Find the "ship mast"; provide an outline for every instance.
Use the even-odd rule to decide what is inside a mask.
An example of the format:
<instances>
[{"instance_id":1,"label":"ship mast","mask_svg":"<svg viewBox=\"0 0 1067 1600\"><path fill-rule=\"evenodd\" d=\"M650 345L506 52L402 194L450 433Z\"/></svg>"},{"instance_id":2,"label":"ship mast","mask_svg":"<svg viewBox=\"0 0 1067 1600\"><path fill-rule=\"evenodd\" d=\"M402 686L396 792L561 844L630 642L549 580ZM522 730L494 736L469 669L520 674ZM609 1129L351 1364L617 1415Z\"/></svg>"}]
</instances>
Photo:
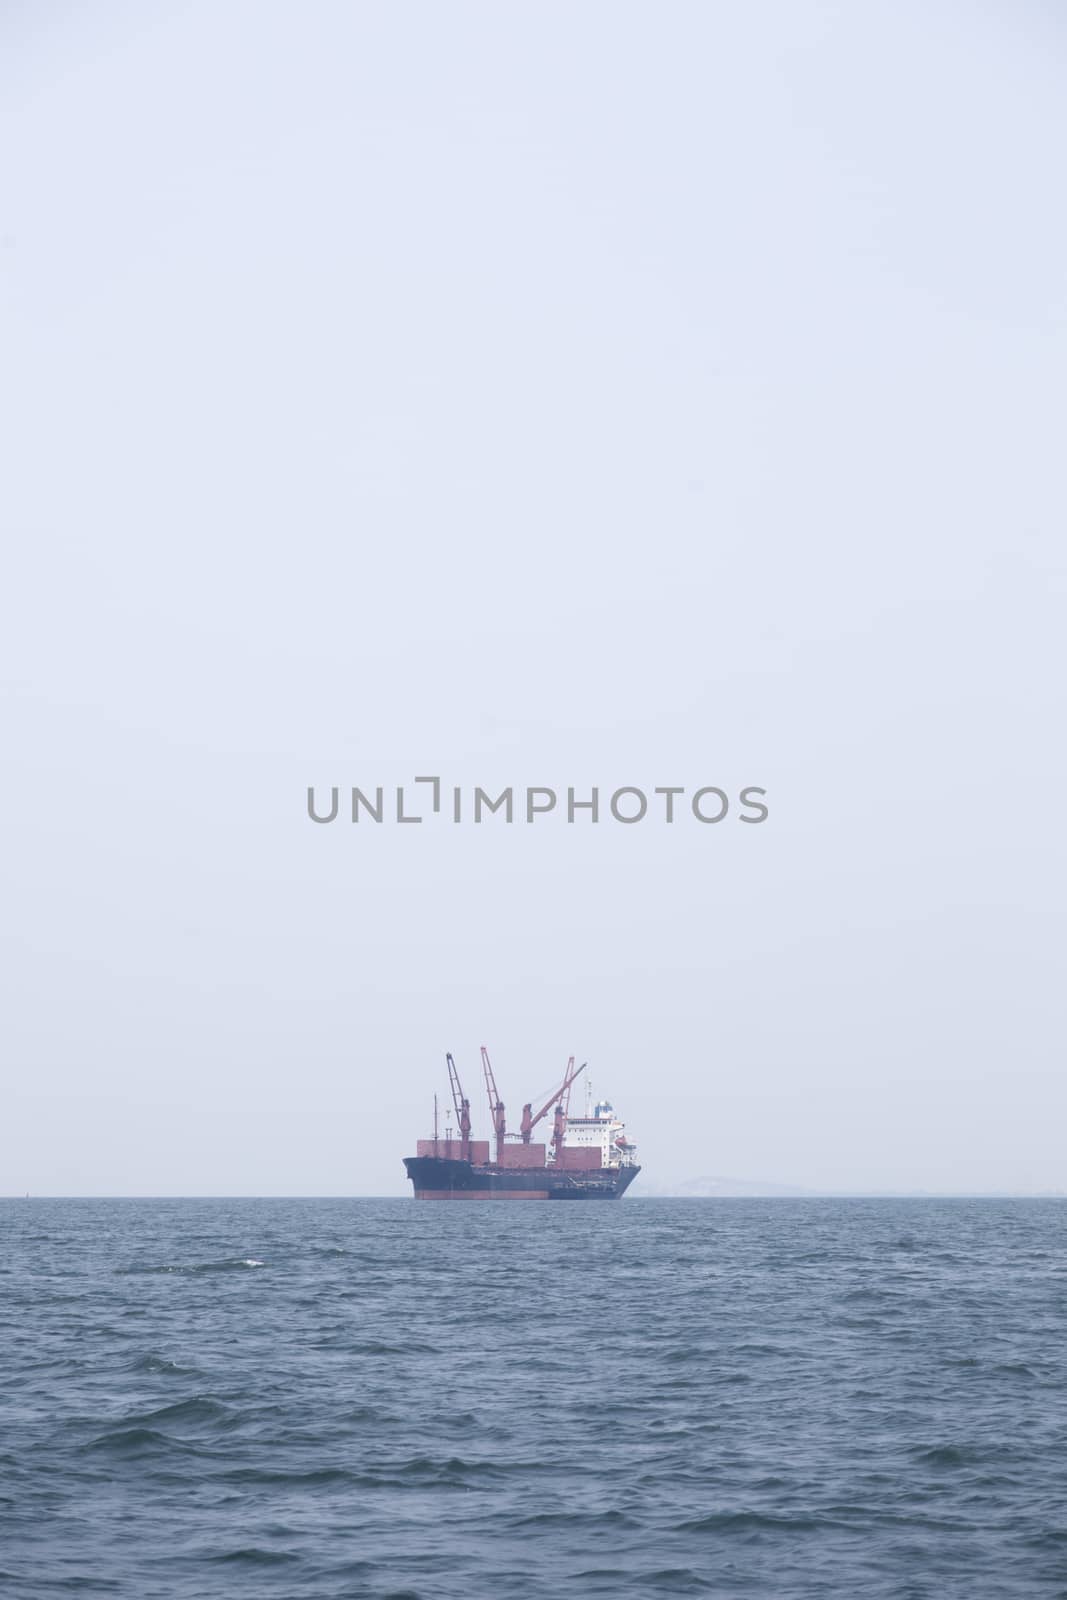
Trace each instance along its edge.
<instances>
[{"instance_id":1,"label":"ship mast","mask_svg":"<svg viewBox=\"0 0 1067 1600\"><path fill-rule=\"evenodd\" d=\"M506 1126L505 1107L498 1094L495 1079L486 1047L484 1045L480 1048L493 1129L495 1135L496 1153L495 1158L498 1164L502 1160L506 1136Z\"/></svg>"}]
</instances>

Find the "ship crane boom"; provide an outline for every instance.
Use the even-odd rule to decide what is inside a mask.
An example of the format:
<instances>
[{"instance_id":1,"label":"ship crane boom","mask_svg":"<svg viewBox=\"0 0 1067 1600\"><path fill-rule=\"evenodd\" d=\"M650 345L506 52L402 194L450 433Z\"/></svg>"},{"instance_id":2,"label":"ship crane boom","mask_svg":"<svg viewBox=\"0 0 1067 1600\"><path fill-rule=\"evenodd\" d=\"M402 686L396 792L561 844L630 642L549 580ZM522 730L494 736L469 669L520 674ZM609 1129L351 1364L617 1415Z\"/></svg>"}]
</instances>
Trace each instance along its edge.
<instances>
[{"instance_id":1,"label":"ship crane boom","mask_svg":"<svg viewBox=\"0 0 1067 1600\"><path fill-rule=\"evenodd\" d=\"M555 1111L552 1139L553 1155L556 1163L561 1163L569 1112L571 1093L574 1080L588 1063L583 1063L581 1068L566 1082L565 1087Z\"/></svg>"},{"instance_id":2,"label":"ship crane boom","mask_svg":"<svg viewBox=\"0 0 1067 1600\"><path fill-rule=\"evenodd\" d=\"M530 1143L532 1130L555 1104L561 1101L565 1094L569 1097L570 1087L588 1064L583 1062L575 1071L574 1063L575 1058L570 1056L562 1084L550 1096L536 1114L532 1114L532 1107L529 1102L524 1106L521 1124L521 1138L524 1143Z\"/></svg>"},{"instance_id":3,"label":"ship crane boom","mask_svg":"<svg viewBox=\"0 0 1067 1600\"><path fill-rule=\"evenodd\" d=\"M506 1123L505 1106L499 1097L492 1068L486 1046L480 1048L492 1123L495 1137L495 1159L498 1164L502 1161L506 1137Z\"/></svg>"},{"instance_id":4,"label":"ship crane boom","mask_svg":"<svg viewBox=\"0 0 1067 1600\"><path fill-rule=\"evenodd\" d=\"M456 1113L457 1124L461 1145L461 1155L463 1159L469 1158L469 1145L471 1130L470 1101L464 1096L453 1056L449 1051L446 1057L452 1095Z\"/></svg>"}]
</instances>

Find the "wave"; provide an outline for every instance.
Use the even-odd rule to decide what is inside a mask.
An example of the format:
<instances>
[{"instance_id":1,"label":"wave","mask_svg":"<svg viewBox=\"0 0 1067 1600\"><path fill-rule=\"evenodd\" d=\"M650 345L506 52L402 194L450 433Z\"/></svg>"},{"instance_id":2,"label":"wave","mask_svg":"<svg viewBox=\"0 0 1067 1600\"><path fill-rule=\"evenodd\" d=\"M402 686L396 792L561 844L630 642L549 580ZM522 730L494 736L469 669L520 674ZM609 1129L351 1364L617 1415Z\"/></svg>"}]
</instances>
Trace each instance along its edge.
<instances>
[{"instance_id":1,"label":"wave","mask_svg":"<svg viewBox=\"0 0 1067 1600\"><path fill-rule=\"evenodd\" d=\"M414 1340L403 1344L395 1344L378 1340L353 1341L347 1333L341 1337L333 1337L315 1342L313 1349L334 1349L351 1356L380 1356L393 1358L410 1356L414 1354L436 1355L440 1353L437 1347Z\"/></svg>"},{"instance_id":2,"label":"wave","mask_svg":"<svg viewBox=\"0 0 1067 1600\"><path fill-rule=\"evenodd\" d=\"M316 1467L303 1470L278 1468L249 1467L226 1468L213 1476L213 1480L236 1485L245 1484L265 1487L274 1486L310 1489L327 1485L341 1484L356 1487L366 1483L366 1476L344 1467Z\"/></svg>"},{"instance_id":3,"label":"wave","mask_svg":"<svg viewBox=\"0 0 1067 1600\"><path fill-rule=\"evenodd\" d=\"M254 1546L250 1546L216 1555L211 1558L214 1562L222 1564L236 1564L258 1566L269 1566L282 1565L302 1559L295 1553L287 1551L276 1551Z\"/></svg>"},{"instance_id":4,"label":"wave","mask_svg":"<svg viewBox=\"0 0 1067 1600\"><path fill-rule=\"evenodd\" d=\"M139 1426L116 1429L102 1434L80 1447L82 1453L102 1453L122 1457L138 1456L150 1453L179 1453L193 1455L201 1453L198 1445L171 1437L157 1429Z\"/></svg>"},{"instance_id":5,"label":"wave","mask_svg":"<svg viewBox=\"0 0 1067 1600\"><path fill-rule=\"evenodd\" d=\"M678 1533L701 1533L718 1532L741 1533L769 1530L795 1533L814 1530L825 1525L825 1520L821 1517L741 1511L723 1511L685 1520L671 1525L671 1531Z\"/></svg>"},{"instance_id":6,"label":"wave","mask_svg":"<svg viewBox=\"0 0 1067 1600\"><path fill-rule=\"evenodd\" d=\"M166 1358L147 1353L130 1360L126 1367L127 1372L166 1376L198 1376L198 1369L181 1365Z\"/></svg>"},{"instance_id":7,"label":"wave","mask_svg":"<svg viewBox=\"0 0 1067 1600\"><path fill-rule=\"evenodd\" d=\"M189 1275L213 1273L236 1272L265 1267L267 1263L262 1259L247 1257L249 1258L229 1258L204 1262L135 1266L115 1268L116 1275L127 1276L178 1274Z\"/></svg>"},{"instance_id":8,"label":"wave","mask_svg":"<svg viewBox=\"0 0 1067 1600\"><path fill-rule=\"evenodd\" d=\"M992 1460L999 1463L1016 1454L1015 1449L1005 1443L992 1441L986 1446L948 1444L914 1447L910 1453L912 1460L923 1465L936 1468L966 1468L986 1465Z\"/></svg>"},{"instance_id":9,"label":"wave","mask_svg":"<svg viewBox=\"0 0 1067 1600\"><path fill-rule=\"evenodd\" d=\"M230 1407L213 1398L205 1396L186 1399L148 1412L124 1419L127 1424L152 1427L165 1423L193 1424L214 1423L231 1420L234 1414Z\"/></svg>"},{"instance_id":10,"label":"wave","mask_svg":"<svg viewBox=\"0 0 1067 1600\"><path fill-rule=\"evenodd\" d=\"M651 1592L685 1594L723 1592L717 1583L688 1567L675 1568L665 1568L629 1574L627 1586L633 1588L641 1595Z\"/></svg>"},{"instance_id":11,"label":"wave","mask_svg":"<svg viewBox=\"0 0 1067 1600\"><path fill-rule=\"evenodd\" d=\"M523 1517L513 1517L509 1519L509 1528L556 1528L564 1532L593 1534L597 1531L622 1530L639 1530L646 1525L624 1512L612 1510L602 1513L577 1511L533 1513Z\"/></svg>"}]
</instances>

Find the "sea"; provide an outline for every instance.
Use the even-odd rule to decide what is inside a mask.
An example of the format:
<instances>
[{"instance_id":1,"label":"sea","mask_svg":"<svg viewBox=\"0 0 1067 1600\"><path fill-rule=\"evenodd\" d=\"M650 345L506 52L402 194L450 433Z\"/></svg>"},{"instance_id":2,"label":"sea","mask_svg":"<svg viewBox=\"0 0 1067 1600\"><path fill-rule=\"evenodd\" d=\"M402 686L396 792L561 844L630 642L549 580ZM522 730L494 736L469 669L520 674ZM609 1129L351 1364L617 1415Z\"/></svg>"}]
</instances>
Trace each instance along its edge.
<instances>
[{"instance_id":1,"label":"sea","mask_svg":"<svg viewBox=\"0 0 1067 1600\"><path fill-rule=\"evenodd\" d=\"M7 1600L98 1594L140 1600L542 1600L672 1596L942 1600L1067 1596L1067 1206L1055 1200L652 1200L633 1195L615 1204L429 1204L397 1199L6 1200L0 1206L0 1594Z\"/></svg>"}]
</instances>

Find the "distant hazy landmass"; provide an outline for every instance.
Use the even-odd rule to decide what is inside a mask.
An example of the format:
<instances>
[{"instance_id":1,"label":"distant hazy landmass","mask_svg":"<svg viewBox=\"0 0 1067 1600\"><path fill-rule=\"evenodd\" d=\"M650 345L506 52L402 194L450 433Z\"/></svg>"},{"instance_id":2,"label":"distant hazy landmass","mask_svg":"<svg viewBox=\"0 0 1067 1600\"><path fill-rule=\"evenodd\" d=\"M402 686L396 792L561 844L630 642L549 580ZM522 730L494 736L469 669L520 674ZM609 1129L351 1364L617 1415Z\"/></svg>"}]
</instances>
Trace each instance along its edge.
<instances>
[{"instance_id":1,"label":"distant hazy landmass","mask_svg":"<svg viewBox=\"0 0 1067 1600\"><path fill-rule=\"evenodd\" d=\"M681 1181L671 1184L652 1184L639 1180L632 1192L634 1197L641 1195L648 1198L681 1198L803 1196L813 1196L817 1191L757 1179L749 1180L718 1176L705 1176Z\"/></svg>"},{"instance_id":2,"label":"distant hazy landmass","mask_svg":"<svg viewBox=\"0 0 1067 1600\"><path fill-rule=\"evenodd\" d=\"M1006 1191L936 1191L914 1190L882 1191L850 1191L813 1189L756 1179L749 1180L718 1176L706 1176L660 1184L646 1183L640 1178L632 1191L632 1198L800 1197L813 1198L904 1198L927 1199L950 1198L1001 1198L1060 1199L1067 1198L1063 1190Z\"/></svg>"}]
</instances>

